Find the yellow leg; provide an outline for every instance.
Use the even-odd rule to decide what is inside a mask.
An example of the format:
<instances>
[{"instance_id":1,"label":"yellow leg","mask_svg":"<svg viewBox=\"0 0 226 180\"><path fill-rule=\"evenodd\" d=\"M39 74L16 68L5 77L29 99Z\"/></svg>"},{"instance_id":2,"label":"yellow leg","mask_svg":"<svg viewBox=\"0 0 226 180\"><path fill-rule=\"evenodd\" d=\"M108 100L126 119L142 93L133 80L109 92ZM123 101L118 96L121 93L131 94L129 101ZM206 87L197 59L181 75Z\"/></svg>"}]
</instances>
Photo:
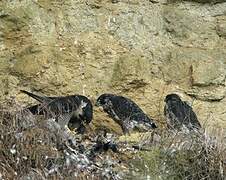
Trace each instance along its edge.
<instances>
[{"instance_id":1,"label":"yellow leg","mask_svg":"<svg viewBox=\"0 0 226 180\"><path fill-rule=\"evenodd\" d=\"M68 133L71 135L73 135L73 136L77 134L73 129L73 131L69 129L67 125L65 125L65 129L67 132Z\"/></svg>"}]
</instances>

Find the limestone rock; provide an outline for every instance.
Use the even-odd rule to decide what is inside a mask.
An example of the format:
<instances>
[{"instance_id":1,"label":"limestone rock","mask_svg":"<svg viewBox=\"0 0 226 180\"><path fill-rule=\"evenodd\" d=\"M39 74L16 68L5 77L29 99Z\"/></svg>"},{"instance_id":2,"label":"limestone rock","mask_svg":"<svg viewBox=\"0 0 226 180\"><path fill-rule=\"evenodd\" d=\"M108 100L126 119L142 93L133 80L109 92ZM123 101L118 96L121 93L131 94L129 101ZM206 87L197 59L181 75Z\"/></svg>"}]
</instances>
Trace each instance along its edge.
<instances>
[{"instance_id":1,"label":"limestone rock","mask_svg":"<svg viewBox=\"0 0 226 180\"><path fill-rule=\"evenodd\" d=\"M167 6L165 7L163 12L163 16L165 20L165 27L167 32L173 37L172 42L181 46L189 47L204 48L212 48L217 45L219 37L217 35L215 31L215 22L213 18L207 18L209 17L204 18L203 19L202 14L197 14L196 11L195 11L191 9L190 11L183 8L177 8L174 6Z\"/></svg>"},{"instance_id":2,"label":"limestone rock","mask_svg":"<svg viewBox=\"0 0 226 180\"><path fill-rule=\"evenodd\" d=\"M226 55L224 51L217 50L205 50L190 48L176 48L171 54L169 59L163 66L163 70L164 76L166 81L171 81L184 84L186 87L197 86L221 85L225 84L224 79L225 81L225 70L226 68L225 63L225 59Z\"/></svg>"},{"instance_id":3,"label":"limestone rock","mask_svg":"<svg viewBox=\"0 0 226 180\"><path fill-rule=\"evenodd\" d=\"M145 59L140 56L132 55L130 56L126 55L128 56L123 56L119 58L119 60L115 63L114 67L114 71L112 77L112 85L118 87L123 86L123 89L126 89L143 87L149 83L150 73L150 65L149 60Z\"/></svg>"},{"instance_id":4,"label":"limestone rock","mask_svg":"<svg viewBox=\"0 0 226 180\"><path fill-rule=\"evenodd\" d=\"M198 99L205 101L219 101L223 99L224 97L225 99L226 94L226 90L224 86L218 86L220 87L215 88L217 87L209 87L203 88L195 87L191 89L186 92L187 94L195 97Z\"/></svg>"},{"instance_id":5,"label":"limestone rock","mask_svg":"<svg viewBox=\"0 0 226 180\"><path fill-rule=\"evenodd\" d=\"M191 72L192 76L192 85L195 86L201 86L220 85L225 85L225 80L226 74L225 70L226 68L225 63L217 59L213 59L213 57L210 57L203 61L200 60L193 64L192 65L191 69L192 68Z\"/></svg>"},{"instance_id":6,"label":"limestone rock","mask_svg":"<svg viewBox=\"0 0 226 180\"><path fill-rule=\"evenodd\" d=\"M207 3L214 4L226 2L225 0L184 0L185 1L193 2L204 3L204 4ZM175 2L179 2L184 1L182 0L168 0L168 2L172 2L170 3Z\"/></svg>"},{"instance_id":7,"label":"limestone rock","mask_svg":"<svg viewBox=\"0 0 226 180\"><path fill-rule=\"evenodd\" d=\"M217 29L216 27L217 32L220 37L226 38L226 16L221 16L223 17L219 17L217 20Z\"/></svg>"}]
</instances>

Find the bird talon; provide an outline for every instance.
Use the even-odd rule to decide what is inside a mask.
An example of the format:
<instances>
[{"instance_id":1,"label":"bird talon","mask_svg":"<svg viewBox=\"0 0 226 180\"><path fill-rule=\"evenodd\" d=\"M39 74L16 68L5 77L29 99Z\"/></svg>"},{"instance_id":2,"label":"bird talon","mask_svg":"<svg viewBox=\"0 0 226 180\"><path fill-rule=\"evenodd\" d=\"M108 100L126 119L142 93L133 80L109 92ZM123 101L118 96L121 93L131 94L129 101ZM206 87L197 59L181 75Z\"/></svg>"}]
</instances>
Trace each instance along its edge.
<instances>
[{"instance_id":1,"label":"bird talon","mask_svg":"<svg viewBox=\"0 0 226 180\"><path fill-rule=\"evenodd\" d=\"M66 131L70 134L72 135L76 135L77 133L69 128L67 127L69 126L65 126Z\"/></svg>"}]
</instances>

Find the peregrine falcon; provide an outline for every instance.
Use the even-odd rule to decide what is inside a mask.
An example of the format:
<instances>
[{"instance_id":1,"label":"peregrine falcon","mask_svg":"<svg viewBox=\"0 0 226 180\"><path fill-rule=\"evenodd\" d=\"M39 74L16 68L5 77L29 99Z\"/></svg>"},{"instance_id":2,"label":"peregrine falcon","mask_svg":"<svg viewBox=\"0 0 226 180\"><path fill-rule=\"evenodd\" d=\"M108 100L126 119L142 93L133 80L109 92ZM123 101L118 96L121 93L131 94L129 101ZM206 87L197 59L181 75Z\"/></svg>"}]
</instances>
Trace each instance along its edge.
<instances>
[{"instance_id":1,"label":"peregrine falcon","mask_svg":"<svg viewBox=\"0 0 226 180\"><path fill-rule=\"evenodd\" d=\"M73 95L57 97L39 96L29 92L22 90L20 91L24 93L40 102L41 103L27 108L34 114L43 115L47 118L55 118L58 123L59 123L61 127L68 125L69 129L72 130L76 129L78 133L84 133L85 129L84 123L89 124L91 121L93 117L93 107L91 102L87 97L80 95Z\"/></svg>"},{"instance_id":2,"label":"peregrine falcon","mask_svg":"<svg viewBox=\"0 0 226 180\"><path fill-rule=\"evenodd\" d=\"M187 103L187 102L181 100L179 96L176 94L170 94L166 96L165 101L164 114L166 118L168 127L171 129L181 130L185 129L192 130L201 128L201 126L194 111L193 110Z\"/></svg>"},{"instance_id":3,"label":"peregrine falcon","mask_svg":"<svg viewBox=\"0 0 226 180\"><path fill-rule=\"evenodd\" d=\"M133 129L137 128L139 130L142 128L146 130L148 129L152 129L157 128L157 127L151 118L148 117L136 103L129 99L125 97L112 94L103 94L98 97L96 104L98 106L102 106L104 111L117 123L121 126L122 129L124 134L128 133Z\"/></svg>"}]
</instances>

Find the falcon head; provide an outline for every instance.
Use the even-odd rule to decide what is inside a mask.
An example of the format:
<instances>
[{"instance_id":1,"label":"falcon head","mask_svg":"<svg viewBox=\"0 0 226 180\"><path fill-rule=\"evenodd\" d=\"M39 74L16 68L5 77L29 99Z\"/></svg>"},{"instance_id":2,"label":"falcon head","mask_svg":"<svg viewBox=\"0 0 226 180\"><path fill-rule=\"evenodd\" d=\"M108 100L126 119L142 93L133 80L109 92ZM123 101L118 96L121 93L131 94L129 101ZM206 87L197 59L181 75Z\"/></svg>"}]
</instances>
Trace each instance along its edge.
<instances>
[{"instance_id":1,"label":"falcon head","mask_svg":"<svg viewBox=\"0 0 226 180\"><path fill-rule=\"evenodd\" d=\"M164 101L167 103L170 102L180 102L181 101L180 97L176 94L168 94L165 99Z\"/></svg>"},{"instance_id":2,"label":"falcon head","mask_svg":"<svg viewBox=\"0 0 226 180\"><path fill-rule=\"evenodd\" d=\"M110 100L110 98L114 96L113 94L103 94L99 96L95 104L97 106L104 106L108 104Z\"/></svg>"},{"instance_id":3,"label":"falcon head","mask_svg":"<svg viewBox=\"0 0 226 180\"><path fill-rule=\"evenodd\" d=\"M79 116L79 118L84 120L86 124L88 124L92 121L93 115L93 107L91 102L88 98L84 96L80 96L81 101L80 102L80 106L81 110L79 111L82 111L78 114Z\"/></svg>"}]
</instances>

